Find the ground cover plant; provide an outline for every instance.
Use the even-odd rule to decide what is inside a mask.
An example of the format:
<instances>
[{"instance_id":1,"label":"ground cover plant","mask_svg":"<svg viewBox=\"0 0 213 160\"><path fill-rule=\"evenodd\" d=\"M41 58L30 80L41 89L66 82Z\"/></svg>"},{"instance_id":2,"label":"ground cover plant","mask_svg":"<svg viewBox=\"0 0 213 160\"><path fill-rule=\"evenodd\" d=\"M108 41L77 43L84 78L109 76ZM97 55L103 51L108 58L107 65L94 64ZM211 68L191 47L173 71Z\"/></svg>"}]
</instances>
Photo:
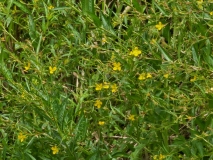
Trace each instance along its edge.
<instances>
[{"instance_id":1,"label":"ground cover plant","mask_svg":"<svg viewBox=\"0 0 213 160\"><path fill-rule=\"evenodd\" d=\"M213 159L213 118L212 114L213 106L213 59L212 50L213 30L213 1L152 0L80 0L30 0L1 0L0 5L0 143L0 159L37 160L130 160L163 160Z\"/></svg>"}]
</instances>

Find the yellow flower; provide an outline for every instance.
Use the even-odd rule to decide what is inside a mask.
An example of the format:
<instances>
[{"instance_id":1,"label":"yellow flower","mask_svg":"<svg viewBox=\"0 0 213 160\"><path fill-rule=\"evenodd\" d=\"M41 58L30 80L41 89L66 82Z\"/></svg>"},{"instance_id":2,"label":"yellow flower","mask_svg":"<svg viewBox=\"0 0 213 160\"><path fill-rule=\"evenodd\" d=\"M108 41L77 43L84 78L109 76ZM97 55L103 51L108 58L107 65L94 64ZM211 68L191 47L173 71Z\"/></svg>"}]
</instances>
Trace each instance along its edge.
<instances>
[{"instance_id":1,"label":"yellow flower","mask_svg":"<svg viewBox=\"0 0 213 160\"><path fill-rule=\"evenodd\" d=\"M170 74L164 74L163 76L164 78L168 79L169 75Z\"/></svg>"},{"instance_id":2,"label":"yellow flower","mask_svg":"<svg viewBox=\"0 0 213 160\"><path fill-rule=\"evenodd\" d=\"M142 53L141 50L138 49L138 47L135 47L130 53L129 55L132 55L136 57L140 54Z\"/></svg>"},{"instance_id":3,"label":"yellow flower","mask_svg":"<svg viewBox=\"0 0 213 160\"><path fill-rule=\"evenodd\" d=\"M111 58L111 60L114 60L115 59L115 55L116 54L112 53Z\"/></svg>"},{"instance_id":4,"label":"yellow flower","mask_svg":"<svg viewBox=\"0 0 213 160\"><path fill-rule=\"evenodd\" d=\"M213 11L212 10L209 14L212 16L213 15Z\"/></svg>"},{"instance_id":5,"label":"yellow flower","mask_svg":"<svg viewBox=\"0 0 213 160\"><path fill-rule=\"evenodd\" d=\"M153 45L156 43L156 39L153 39L149 42Z\"/></svg>"},{"instance_id":6,"label":"yellow flower","mask_svg":"<svg viewBox=\"0 0 213 160\"><path fill-rule=\"evenodd\" d=\"M100 91L103 87L102 83L100 84L96 84L96 86L95 90Z\"/></svg>"},{"instance_id":7,"label":"yellow flower","mask_svg":"<svg viewBox=\"0 0 213 160\"><path fill-rule=\"evenodd\" d=\"M55 72L57 68L55 67L51 67L50 65L49 70L50 74L53 74Z\"/></svg>"},{"instance_id":8,"label":"yellow flower","mask_svg":"<svg viewBox=\"0 0 213 160\"><path fill-rule=\"evenodd\" d=\"M148 78L152 78L152 75L149 73L145 74L147 73L141 73L138 78L140 80L144 80Z\"/></svg>"},{"instance_id":9,"label":"yellow flower","mask_svg":"<svg viewBox=\"0 0 213 160\"><path fill-rule=\"evenodd\" d=\"M54 9L54 6L50 5L48 8L49 10Z\"/></svg>"},{"instance_id":10,"label":"yellow flower","mask_svg":"<svg viewBox=\"0 0 213 160\"><path fill-rule=\"evenodd\" d=\"M68 58L64 60L64 65L68 64L69 63L69 59Z\"/></svg>"},{"instance_id":11,"label":"yellow flower","mask_svg":"<svg viewBox=\"0 0 213 160\"><path fill-rule=\"evenodd\" d=\"M103 84L103 88L106 89L110 88L109 87L109 83L105 82Z\"/></svg>"},{"instance_id":12,"label":"yellow flower","mask_svg":"<svg viewBox=\"0 0 213 160\"><path fill-rule=\"evenodd\" d=\"M5 41L5 37L1 37L0 39L1 41Z\"/></svg>"},{"instance_id":13,"label":"yellow flower","mask_svg":"<svg viewBox=\"0 0 213 160\"><path fill-rule=\"evenodd\" d=\"M111 85L111 88L113 93L117 92L118 88L116 84L112 84L114 85Z\"/></svg>"},{"instance_id":14,"label":"yellow flower","mask_svg":"<svg viewBox=\"0 0 213 160\"><path fill-rule=\"evenodd\" d=\"M30 63L28 61L27 66L24 66L25 70L23 71L28 71L30 68Z\"/></svg>"},{"instance_id":15,"label":"yellow flower","mask_svg":"<svg viewBox=\"0 0 213 160\"><path fill-rule=\"evenodd\" d=\"M149 73L147 73L146 78L152 78L152 75Z\"/></svg>"},{"instance_id":16,"label":"yellow flower","mask_svg":"<svg viewBox=\"0 0 213 160\"><path fill-rule=\"evenodd\" d=\"M121 66L120 62L116 62L118 63L114 62L113 65L113 70L115 70L116 72L116 70L120 71L121 70Z\"/></svg>"},{"instance_id":17,"label":"yellow flower","mask_svg":"<svg viewBox=\"0 0 213 160\"><path fill-rule=\"evenodd\" d=\"M103 45L107 42L106 37L103 37L102 40L102 45Z\"/></svg>"},{"instance_id":18,"label":"yellow flower","mask_svg":"<svg viewBox=\"0 0 213 160\"><path fill-rule=\"evenodd\" d=\"M134 121L135 119L135 115L129 115L128 119L131 121Z\"/></svg>"},{"instance_id":19,"label":"yellow flower","mask_svg":"<svg viewBox=\"0 0 213 160\"><path fill-rule=\"evenodd\" d=\"M157 155L153 156L153 160L162 160L166 158L164 155L160 154L159 156Z\"/></svg>"},{"instance_id":20,"label":"yellow flower","mask_svg":"<svg viewBox=\"0 0 213 160\"><path fill-rule=\"evenodd\" d=\"M156 155L154 155L153 158L153 160L157 160L158 156Z\"/></svg>"},{"instance_id":21,"label":"yellow flower","mask_svg":"<svg viewBox=\"0 0 213 160\"><path fill-rule=\"evenodd\" d=\"M19 140L22 142L28 137L22 133L19 133L18 137L18 141Z\"/></svg>"},{"instance_id":22,"label":"yellow flower","mask_svg":"<svg viewBox=\"0 0 213 160\"><path fill-rule=\"evenodd\" d=\"M166 157L164 155L160 154L159 156L159 160L162 160Z\"/></svg>"},{"instance_id":23,"label":"yellow flower","mask_svg":"<svg viewBox=\"0 0 213 160\"><path fill-rule=\"evenodd\" d=\"M56 146L55 146L51 147L51 149L53 154L57 154L59 151L58 147Z\"/></svg>"},{"instance_id":24,"label":"yellow flower","mask_svg":"<svg viewBox=\"0 0 213 160\"><path fill-rule=\"evenodd\" d=\"M195 75L194 77L190 79L190 83L191 82L197 81L195 80L197 79Z\"/></svg>"},{"instance_id":25,"label":"yellow flower","mask_svg":"<svg viewBox=\"0 0 213 160\"><path fill-rule=\"evenodd\" d=\"M141 80L145 80L146 79L145 74L146 73L142 73L140 74L138 79Z\"/></svg>"},{"instance_id":26,"label":"yellow flower","mask_svg":"<svg viewBox=\"0 0 213 160\"><path fill-rule=\"evenodd\" d=\"M103 121L99 121L98 124L102 126L103 125L106 123Z\"/></svg>"},{"instance_id":27,"label":"yellow flower","mask_svg":"<svg viewBox=\"0 0 213 160\"><path fill-rule=\"evenodd\" d=\"M102 102L100 100L96 100L95 104L93 105L96 106L98 109L101 108Z\"/></svg>"},{"instance_id":28,"label":"yellow flower","mask_svg":"<svg viewBox=\"0 0 213 160\"><path fill-rule=\"evenodd\" d=\"M203 5L203 0L198 0L197 2L198 8L203 9L202 3Z\"/></svg>"},{"instance_id":29,"label":"yellow flower","mask_svg":"<svg viewBox=\"0 0 213 160\"><path fill-rule=\"evenodd\" d=\"M165 25L162 24L162 22L160 22L156 25L154 26L159 30L161 30Z\"/></svg>"}]
</instances>

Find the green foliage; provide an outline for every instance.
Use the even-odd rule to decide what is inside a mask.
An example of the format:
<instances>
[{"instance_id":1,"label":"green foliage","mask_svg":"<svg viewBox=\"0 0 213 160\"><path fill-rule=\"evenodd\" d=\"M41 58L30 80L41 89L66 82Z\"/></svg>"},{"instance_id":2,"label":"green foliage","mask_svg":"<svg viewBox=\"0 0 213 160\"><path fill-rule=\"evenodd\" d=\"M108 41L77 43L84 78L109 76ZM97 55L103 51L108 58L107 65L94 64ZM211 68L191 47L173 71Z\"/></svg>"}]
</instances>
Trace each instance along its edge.
<instances>
[{"instance_id":1,"label":"green foliage","mask_svg":"<svg viewBox=\"0 0 213 160\"><path fill-rule=\"evenodd\" d=\"M188 159L212 159L213 93L212 70L213 66L212 45L212 31L213 5L212 1L191 1L171 0L167 2L161 0L155 1L136 0L104 1L85 0L79 1L71 0L59 1L39 0L27 1L3 0L0 4L0 83L1 87L0 102L0 159L53 160L64 159L88 160L145 159L169 160Z\"/></svg>"}]
</instances>

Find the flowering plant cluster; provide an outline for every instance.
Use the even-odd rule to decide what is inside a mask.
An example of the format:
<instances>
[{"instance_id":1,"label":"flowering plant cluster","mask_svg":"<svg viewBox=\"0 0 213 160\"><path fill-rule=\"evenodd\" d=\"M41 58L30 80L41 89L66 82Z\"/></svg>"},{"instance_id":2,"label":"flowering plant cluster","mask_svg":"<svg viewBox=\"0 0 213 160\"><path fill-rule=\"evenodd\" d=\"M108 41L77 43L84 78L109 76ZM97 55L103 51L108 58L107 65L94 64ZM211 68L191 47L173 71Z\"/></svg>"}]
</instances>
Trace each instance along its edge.
<instances>
[{"instance_id":1,"label":"flowering plant cluster","mask_svg":"<svg viewBox=\"0 0 213 160\"><path fill-rule=\"evenodd\" d=\"M213 57L212 53L213 15L213 0L197 0L193 1L171 0L167 2L162 0L155 1L121 0L104 1L84 0L78 2L73 0L56 1L56 0L9 1L3 0L0 4L1 19L0 48L0 129L1 133L0 144L0 151L1 159L49 159L53 160L64 159L82 160L86 159L90 160L128 159L132 160L141 159L149 160L184 159L213 159L212 153L213 97Z\"/></svg>"}]
</instances>

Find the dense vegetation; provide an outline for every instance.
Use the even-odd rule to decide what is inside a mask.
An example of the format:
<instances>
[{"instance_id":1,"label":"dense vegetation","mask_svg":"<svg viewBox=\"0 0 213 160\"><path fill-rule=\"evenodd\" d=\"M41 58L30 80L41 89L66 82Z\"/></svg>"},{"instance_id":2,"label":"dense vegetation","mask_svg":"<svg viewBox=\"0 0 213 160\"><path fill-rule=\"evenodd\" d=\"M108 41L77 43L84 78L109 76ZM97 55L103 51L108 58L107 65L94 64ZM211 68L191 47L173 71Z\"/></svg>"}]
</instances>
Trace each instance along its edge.
<instances>
[{"instance_id":1,"label":"dense vegetation","mask_svg":"<svg viewBox=\"0 0 213 160\"><path fill-rule=\"evenodd\" d=\"M30 0L1 0L0 5L0 90L0 159L23 160L113 160L163 160L213 159L213 60L212 50L213 30L213 1L153 0L117 0L107 1L83 0L79 1L71 0Z\"/></svg>"}]
</instances>

